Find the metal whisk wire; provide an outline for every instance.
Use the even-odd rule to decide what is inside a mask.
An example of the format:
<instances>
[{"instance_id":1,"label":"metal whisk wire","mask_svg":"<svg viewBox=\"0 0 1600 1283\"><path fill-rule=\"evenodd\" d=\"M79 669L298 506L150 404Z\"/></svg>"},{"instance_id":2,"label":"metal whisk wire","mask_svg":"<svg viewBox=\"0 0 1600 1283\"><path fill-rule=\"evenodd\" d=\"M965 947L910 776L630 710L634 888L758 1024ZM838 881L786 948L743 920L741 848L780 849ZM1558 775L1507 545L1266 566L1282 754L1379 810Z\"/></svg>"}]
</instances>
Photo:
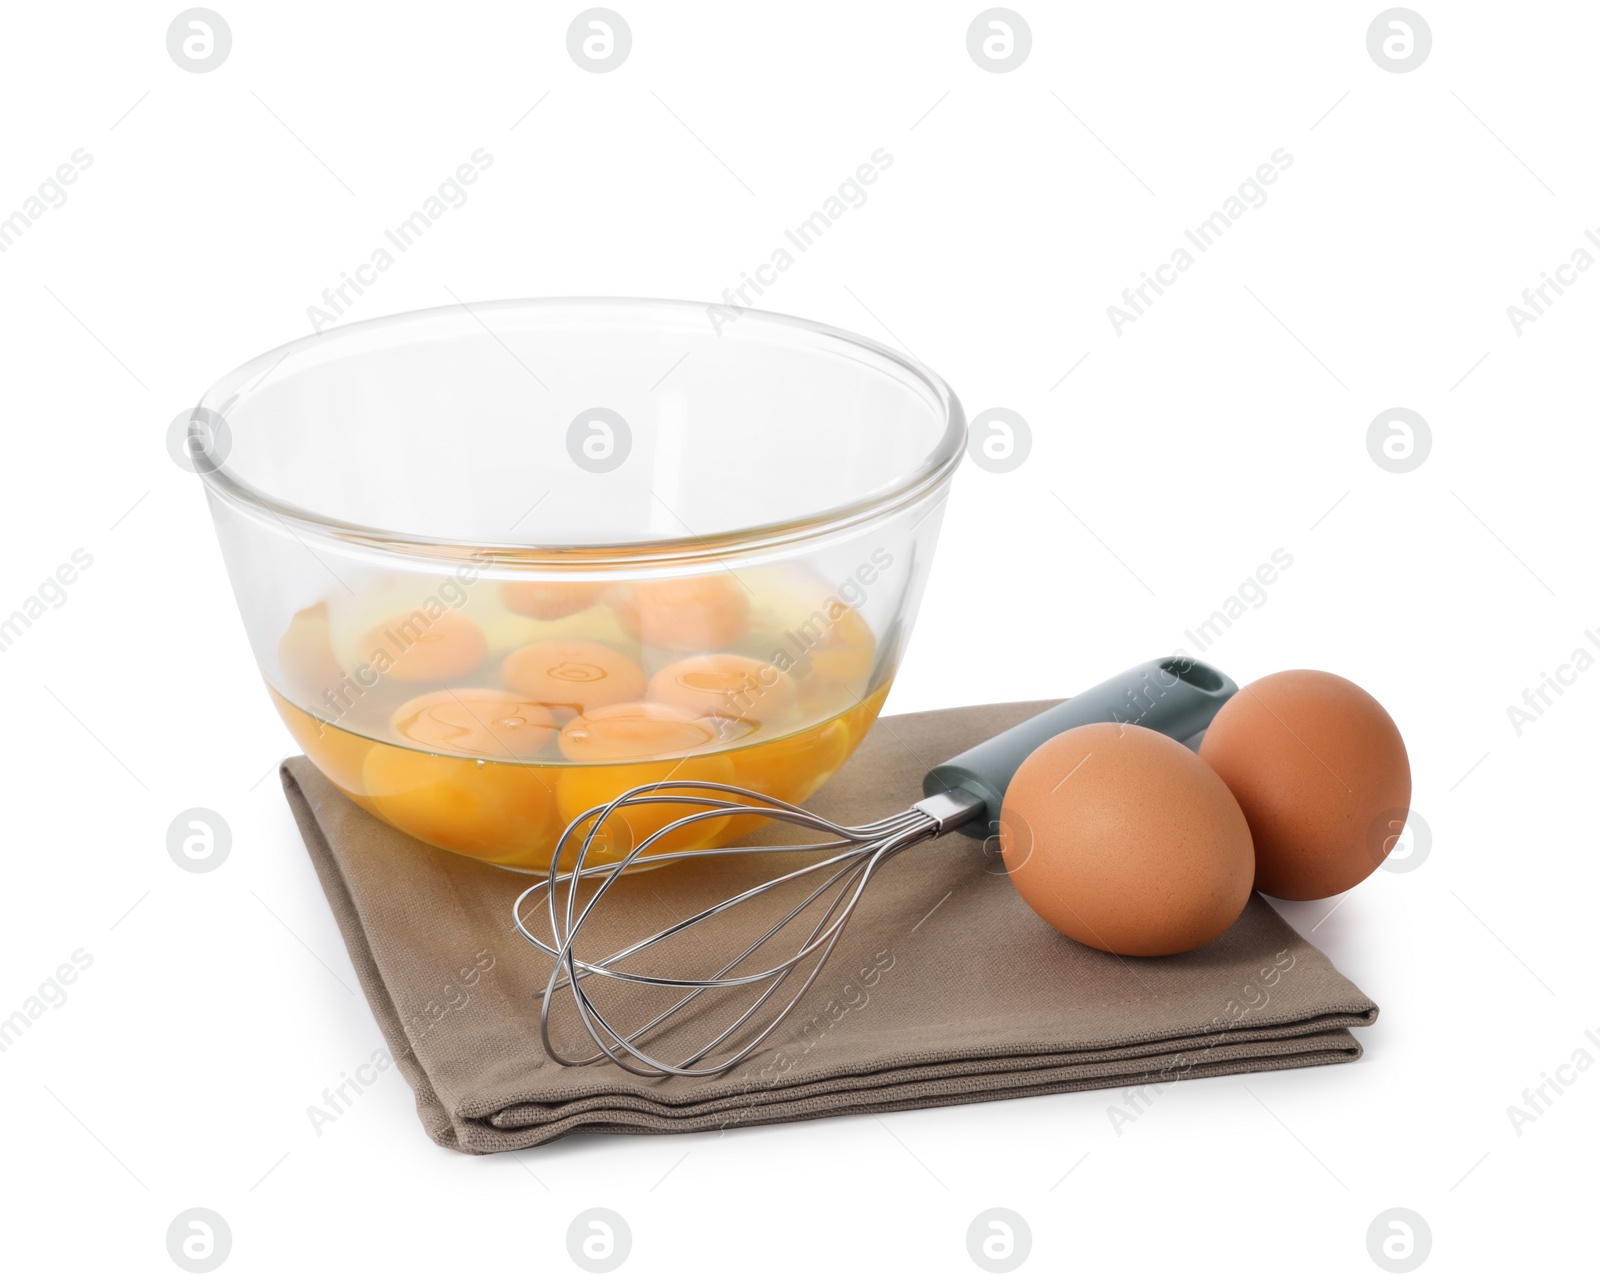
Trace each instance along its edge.
<instances>
[{"instance_id":1,"label":"metal whisk wire","mask_svg":"<svg viewBox=\"0 0 1600 1283\"><path fill-rule=\"evenodd\" d=\"M608 1061L644 1077L720 1075L750 1056L808 992L832 954L869 881L886 862L909 847L958 829L976 834L998 819L1010 779L1029 754L1054 736L1076 727L1102 722L1142 725L1183 742L1200 733L1239 687L1217 669L1185 656L1166 656L1123 672L958 754L926 773L923 799L886 818L866 825L841 825L796 805L737 786L690 780L640 785L605 805L591 807L566 827L556 847L547 877L525 890L514 904L517 931L552 960L551 978L539 995L541 1040L550 1059L570 1067ZM577 937L625 871L709 857L812 855L822 858L764 881L595 961L577 957ZM820 882L752 943L710 975L683 977L645 973L627 960L766 895L809 878ZM697 824L737 817L783 822L824 835L821 841L674 850L674 838ZM689 812L652 832L619 861L588 864L607 822L628 806L685 807ZM624 1035L585 986L590 981L623 985L628 991L660 989L676 996L660 1011ZM754 998L713 1038L696 1043L688 1037L688 1005L708 992L725 993L744 986L756 990ZM562 991L571 991L574 1007L597 1051L579 1060L557 1047L551 1033L552 1002ZM548 899L549 941L532 932L523 917L523 904L541 889ZM672 1034L690 1042L691 1050L676 1061L646 1051L645 1042ZM783 959L736 974L739 967L777 939ZM819 915L796 948L779 939L792 922L799 936L808 910ZM579 908L578 883L602 878L592 897ZM569 873L559 870L576 842ZM798 973L793 995L779 992ZM724 921L722 932L732 940L738 930ZM557 908L558 891L566 885L564 907ZM770 1020L759 1013L778 1006Z\"/></svg>"},{"instance_id":2,"label":"metal whisk wire","mask_svg":"<svg viewBox=\"0 0 1600 1283\"><path fill-rule=\"evenodd\" d=\"M713 1076L727 1071L749 1056L804 996L831 955L871 876L891 856L939 830L939 820L916 808L863 826L841 825L802 808L741 787L701 781L672 781L638 786L609 803L591 808L570 823L558 842L547 878L529 887L517 899L514 910L517 931L554 961L550 981L539 994L541 1040L549 1057L564 1065L587 1065L606 1059L642 1076ZM791 855L828 851L836 853L747 889L597 961L576 957L576 937L616 881L629 869L725 855ZM686 978L618 969L617 964L769 892L825 873L820 882L763 934L711 976ZM705 991L764 985L721 1032L676 1063L645 1051L642 1043ZM694 824L738 816L782 821L831 835L826 841L684 850L659 849ZM595 976L634 985L688 991L630 1033L621 1034L584 986ZM593 866L587 863L608 819L624 807L682 805L694 810L649 834L619 861ZM778 963L735 976L732 972L833 889L837 888L799 948ZM576 1009L597 1052L575 1060L555 1045L550 1029L553 997L570 988ZM546 892L550 931L548 943L533 932L524 921L523 903L540 889ZM809 971L772 1018L756 1020L775 992L809 961ZM755 1023L760 1024L727 1057L711 1065L701 1063ZM596 878L604 879L580 910L578 882ZM581 832L581 841L569 872L559 871L563 857ZM558 889L567 886L563 912L557 909Z\"/></svg>"}]
</instances>

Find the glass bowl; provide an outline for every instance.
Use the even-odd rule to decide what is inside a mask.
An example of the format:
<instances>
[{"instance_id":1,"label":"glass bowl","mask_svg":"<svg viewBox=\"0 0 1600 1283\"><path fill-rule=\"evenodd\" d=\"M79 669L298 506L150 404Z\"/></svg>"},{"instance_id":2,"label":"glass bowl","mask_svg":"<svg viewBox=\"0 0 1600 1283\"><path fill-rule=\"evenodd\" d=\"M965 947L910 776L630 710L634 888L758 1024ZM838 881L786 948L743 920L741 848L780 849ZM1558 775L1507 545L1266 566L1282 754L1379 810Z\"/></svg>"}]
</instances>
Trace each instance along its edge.
<instances>
[{"instance_id":1,"label":"glass bowl","mask_svg":"<svg viewBox=\"0 0 1600 1283\"><path fill-rule=\"evenodd\" d=\"M664 779L735 784L798 803L830 777L858 745L884 702L918 610L951 477L966 443L963 410L944 381L912 359L868 339L788 316L661 300L558 299L458 305L340 327L269 352L221 379L174 432L204 488L245 629L271 698L301 750L352 800L396 828L454 853L519 868L546 868L563 828L627 788ZM602 848L624 848L687 809L664 803L596 835ZM754 824L691 825L697 843L726 842Z\"/></svg>"}]
</instances>

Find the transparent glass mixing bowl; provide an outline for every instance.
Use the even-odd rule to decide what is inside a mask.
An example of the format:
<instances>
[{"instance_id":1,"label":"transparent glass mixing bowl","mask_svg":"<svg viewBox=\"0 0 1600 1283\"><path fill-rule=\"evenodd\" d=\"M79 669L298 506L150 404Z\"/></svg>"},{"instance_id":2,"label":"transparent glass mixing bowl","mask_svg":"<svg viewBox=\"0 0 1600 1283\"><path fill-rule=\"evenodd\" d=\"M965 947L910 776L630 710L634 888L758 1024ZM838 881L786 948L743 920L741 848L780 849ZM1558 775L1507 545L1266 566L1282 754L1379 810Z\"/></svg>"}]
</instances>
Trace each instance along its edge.
<instances>
[{"instance_id":1,"label":"transparent glass mixing bowl","mask_svg":"<svg viewBox=\"0 0 1600 1283\"><path fill-rule=\"evenodd\" d=\"M845 762L882 706L916 615L952 474L967 433L959 402L942 380L913 360L868 339L790 317L669 301L560 299L460 305L349 325L281 347L233 371L204 396L185 429L254 655L278 710L303 751L349 797L396 828L458 854L524 868L547 867L556 839L569 821L633 785L671 779L735 783L800 802ZM667 804L601 839L622 847L682 812ZM742 830L696 825L698 842L726 841Z\"/></svg>"}]
</instances>

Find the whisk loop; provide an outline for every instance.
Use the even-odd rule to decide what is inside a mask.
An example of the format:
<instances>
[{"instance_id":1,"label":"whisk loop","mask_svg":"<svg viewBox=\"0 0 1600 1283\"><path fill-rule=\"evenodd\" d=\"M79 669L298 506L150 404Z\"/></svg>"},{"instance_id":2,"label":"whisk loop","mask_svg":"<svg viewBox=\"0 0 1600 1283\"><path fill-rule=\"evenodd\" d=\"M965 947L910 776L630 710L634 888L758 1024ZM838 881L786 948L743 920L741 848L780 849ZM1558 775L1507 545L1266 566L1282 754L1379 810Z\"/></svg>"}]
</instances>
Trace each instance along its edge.
<instances>
[{"instance_id":1,"label":"whisk loop","mask_svg":"<svg viewBox=\"0 0 1600 1283\"><path fill-rule=\"evenodd\" d=\"M606 1059L642 1076L715 1076L745 1060L808 992L834 948L872 874L897 852L941 831L941 819L919 806L864 826L843 825L792 804L738 786L687 780L641 785L575 818L558 841L548 877L521 892L514 907L517 931L554 961L549 983L539 993L541 1038L547 1055L564 1065L588 1065ZM709 857L802 855L834 853L739 892L630 945L593 961L576 956L577 937L619 877L631 870ZM809 880L818 882L765 932L710 976L684 977L620 968L623 962L775 890ZM642 1043L703 992L759 986L754 998L716 1036L673 1062L647 1051ZM822 841L683 850L673 839L701 824L741 816L780 821L827 835ZM693 809L648 835L620 860L594 865L588 863L609 818L628 807L678 805ZM598 978L680 992L654 1017L625 1034L602 1011L585 982ZM551 1037L552 1000L566 989L597 1051L583 1058L571 1058ZM821 912L798 948L776 963L736 974L736 969L820 900ZM550 934L547 941L528 927L523 904L541 890L546 896ZM802 977L772 1015L763 1014L772 996L798 971ZM578 884L597 878L600 884L580 908ZM577 844L569 872L560 870ZM731 1044L723 1057L704 1063Z\"/></svg>"}]
</instances>

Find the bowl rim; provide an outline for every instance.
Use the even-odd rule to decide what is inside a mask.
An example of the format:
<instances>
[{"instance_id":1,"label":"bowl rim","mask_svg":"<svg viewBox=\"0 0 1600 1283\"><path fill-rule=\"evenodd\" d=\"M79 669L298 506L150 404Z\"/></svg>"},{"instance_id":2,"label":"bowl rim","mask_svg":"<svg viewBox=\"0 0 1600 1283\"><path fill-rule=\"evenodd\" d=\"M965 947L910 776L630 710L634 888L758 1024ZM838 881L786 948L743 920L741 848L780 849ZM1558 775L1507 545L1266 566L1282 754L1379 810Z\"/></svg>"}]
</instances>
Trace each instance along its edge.
<instances>
[{"instance_id":1,"label":"bowl rim","mask_svg":"<svg viewBox=\"0 0 1600 1283\"><path fill-rule=\"evenodd\" d=\"M214 382L191 413L190 430L195 442L194 467L212 496L254 515L265 514L297 536L307 533L370 548L432 559L509 562L525 568L570 569L576 565L616 567L667 562L700 563L807 541L890 515L943 488L966 452L967 420L958 398L945 380L914 356L852 331L792 315L745 307L734 309L737 318L801 331L863 349L903 370L932 394L944 419L943 431L933 449L897 479L852 501L800 517L742 527L705 536L693 534L641 541L557 545L527 541L470 541L372 527L310 510L261 491L238 477L222 459L212 460L213 434L193 429L196 422L207 428L247 395L285 361L333 344L464 312L487 331L480 313L589 307L669 309L672 313L730 311L729 305L670 299L624 296L558 296L466 302L401 312L337 326L293 340L249 360Z\"/></svg>"}]
</instances>

